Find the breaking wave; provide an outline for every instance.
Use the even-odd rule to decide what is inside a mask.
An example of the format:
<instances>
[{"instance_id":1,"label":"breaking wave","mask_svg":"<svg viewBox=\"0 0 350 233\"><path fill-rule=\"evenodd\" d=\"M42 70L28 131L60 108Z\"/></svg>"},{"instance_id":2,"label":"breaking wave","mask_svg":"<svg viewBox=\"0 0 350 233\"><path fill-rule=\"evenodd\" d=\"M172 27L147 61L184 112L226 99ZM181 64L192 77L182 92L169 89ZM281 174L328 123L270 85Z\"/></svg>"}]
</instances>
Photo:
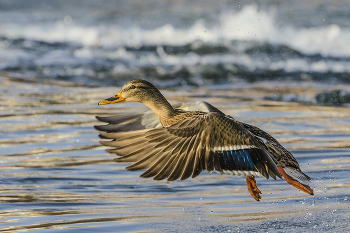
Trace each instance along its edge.
<instances>
[{"instance_id":1,"label":"breaking wave","mask_svg":"<svg viewBox=\"0 0 350 233\"><path fill-rule=\"evenodd\" d=\"M50 42L70 42L79 43L85 46L105 46L103 47L125 46L140 47L146 45L167 45L176 46L190 44L196 41L200 41L204 43L224 45L230 44L233 41L252 41L262 43L267 43L281 45L285 45L291 48L306 54L319 54L323 56L345 57L350 55L350 28L341 28L337 25L329 25L320 27L302 28L297 28L290 25L279 25L275 19L275 9L270 9L269 11L259 10L257 6L245 6L241 11L235 12L225 12L220 15L216 25L207 26L203 20L199 19L191 26L187 28L175 28L173 25L169 24L153 29L145 29L141 28L136 25L131 27L125 28L121 26L112 25L94 26L81 26L73 24L67 24L63 21L58 21L53 25L26 25L22 26L14 25L2 25L2 36L10 38L22 38Z\"/></svg>"},{"instance_id":2,"label":"breaking wave","mask_svg":"<svg viewBox=\"0 0 350 233\"><path fill-rule=\"evenodd\" d=\"M150 29L143 28L135 24L129 27L107 23L88 25L76 24L73 19L52 22L32 24L6 22L1 24L0 41L0 70L24 73L45 77L71 80L88 83L119 84L129 78L142 78L158 80L170 80L168 85L200 85L230 82L237 80L252 82L274 80L333 82L350 82L350 29L336 25L327 25L316 27L299 27L279 24L276 19L276 9L260 10L256 5L245 6L241 11L228 11L221 13L215 22L209 23L202 19L197 19L191 26L178 27L168 24Z\"/></svg>"}]
</instances>

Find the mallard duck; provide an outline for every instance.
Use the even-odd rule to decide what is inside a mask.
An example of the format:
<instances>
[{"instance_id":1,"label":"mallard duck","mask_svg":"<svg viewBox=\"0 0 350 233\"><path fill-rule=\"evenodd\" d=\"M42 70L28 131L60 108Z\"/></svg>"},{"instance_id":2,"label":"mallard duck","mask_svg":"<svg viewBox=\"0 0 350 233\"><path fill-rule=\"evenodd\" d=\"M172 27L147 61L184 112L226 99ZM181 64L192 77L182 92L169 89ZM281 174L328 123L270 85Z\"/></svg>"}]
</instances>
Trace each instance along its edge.
<instances>
[{"instance_id":1,"label":"mallard duck","mask_svg":"<svg viewBox=\"0 0 350 233\"><path fill-rule=\"evenodd\" d=\"M184 180L190 177L194 178L204 170L233 175L246 176L247 188L254 199L259 201L261 192L256 185L255 176L261 176L267 179L279 177L295 187L313 196L313 190L306 183L310 182L311 178L302 172L297 161L289 151L279 144L277 140L259 128L236 120L232 117L225 114L210 104L205 102L171 105L156 87L146 80L134 80L126 83L117 94L98 103L100 105L111 104L125 101L140 102L152 109L143 113L103 117L96 116L98 120L109 124L94 126L100 133L100 137L104 139L113 139L108 141L104 140L100 141L102 145L113 147L105 151L118 155L117 162L128 162L133 164L127 167L128 170L147 170L140 176L145 178L152 177L156 180L166 179L170 181L178 179Z\"/></svg>"}]
</instances>

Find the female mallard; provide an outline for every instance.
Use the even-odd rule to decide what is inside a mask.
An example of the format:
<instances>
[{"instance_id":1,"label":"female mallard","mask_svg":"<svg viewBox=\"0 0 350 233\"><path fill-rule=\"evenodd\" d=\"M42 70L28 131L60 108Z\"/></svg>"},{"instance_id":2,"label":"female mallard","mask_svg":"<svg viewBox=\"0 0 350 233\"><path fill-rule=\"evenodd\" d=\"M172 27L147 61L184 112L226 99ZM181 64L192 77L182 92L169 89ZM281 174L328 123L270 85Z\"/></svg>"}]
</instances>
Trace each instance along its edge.
<instances>
[{"instance_id":1,"label":"female mallard","mask_svg":"<svg viewBox=\"0 0 350 233\"><path fill-rule=\"evenodd\" d=\"M140 177L152 177L156 180L166 179L170 181L180 178L181 180L198 176L204 169L211 173L214 169L220 173L225 173L233 175L245 175L249 192L258 202L261 198L260 191L256 185L254 176L258 175L266 178L270 176L276 180L276 176L283 177L288 183L309 194L313 195L313 191L308 185L301 183L311 181L309 177L301 171L298 163L291 153L284 148L278 141L264 131L254 126L237 121L206 102L198 102L194 104L181 104L172 106L154 85L144 80L134 80L126 83L116 95L100 102L99 105L111 104L126 101L141 102L153 110L140 114L105 117L97 117L99 121L110 123L106 125L94 126L100 133L100 137L106 139L114 139L110 141L100 141L103 145L115 147L106 151L120 156L114 161L123 162L134 162L131 166L127 167L128 170L136 170L147 169Z\"/></svg>"}]
</instances>

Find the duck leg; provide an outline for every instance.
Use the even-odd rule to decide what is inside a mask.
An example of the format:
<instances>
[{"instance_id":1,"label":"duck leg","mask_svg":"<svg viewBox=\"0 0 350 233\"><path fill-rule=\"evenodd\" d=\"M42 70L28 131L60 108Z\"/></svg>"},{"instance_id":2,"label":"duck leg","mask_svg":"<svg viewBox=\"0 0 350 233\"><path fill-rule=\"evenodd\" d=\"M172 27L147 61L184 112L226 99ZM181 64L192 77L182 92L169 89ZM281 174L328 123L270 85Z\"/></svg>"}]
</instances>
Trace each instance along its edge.
<instances>
[{"instance_id":1,"label":"duck leg","mask_svg":"<svg viewBox=\"0 0 350 233\"><path fill-rule=\"evenodd\" d=\"M248 190L252 196L256 201L260 201L261 197L261 195L260 197L261 191L257 188L255 178L252 174L252 176L247 176L246 178L247 186Z\"/></svg>"},{"instance_id":2,"label":"duck leg","mask_svg":"<svg viewBox=\"0 0 350 233\"><path fill-rule=\"evenodd\" d=\"M303 191L311 195L314 195L313 190L307 185L303 184L289 176L280 165L277 165L277 167L280 173L284 178L286 181L286 182L302 191Z\"/></svg>"}]
</instances>

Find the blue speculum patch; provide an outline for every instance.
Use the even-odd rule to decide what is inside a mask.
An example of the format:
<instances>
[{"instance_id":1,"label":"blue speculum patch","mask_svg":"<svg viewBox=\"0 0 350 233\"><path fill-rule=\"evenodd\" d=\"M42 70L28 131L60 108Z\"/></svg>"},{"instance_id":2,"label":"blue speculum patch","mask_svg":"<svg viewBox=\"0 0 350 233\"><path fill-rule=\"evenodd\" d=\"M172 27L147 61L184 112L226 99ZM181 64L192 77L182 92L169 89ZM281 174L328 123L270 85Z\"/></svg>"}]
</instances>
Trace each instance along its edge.
<instances>
[{"instance_id":1,"label":"blue speculum patch","mask_svg":"<svg viewBox=\"0 0 350 233\"><path fill-rule=\"evenodd\" d=\"M245 149L243 150L235 150L219 152L220 153L219 157L221 168L224 170L230 170L228 171L236 170L253 171L257 171L253 162L250 156L251 149Z\"/></svg>"}]
</instances>

